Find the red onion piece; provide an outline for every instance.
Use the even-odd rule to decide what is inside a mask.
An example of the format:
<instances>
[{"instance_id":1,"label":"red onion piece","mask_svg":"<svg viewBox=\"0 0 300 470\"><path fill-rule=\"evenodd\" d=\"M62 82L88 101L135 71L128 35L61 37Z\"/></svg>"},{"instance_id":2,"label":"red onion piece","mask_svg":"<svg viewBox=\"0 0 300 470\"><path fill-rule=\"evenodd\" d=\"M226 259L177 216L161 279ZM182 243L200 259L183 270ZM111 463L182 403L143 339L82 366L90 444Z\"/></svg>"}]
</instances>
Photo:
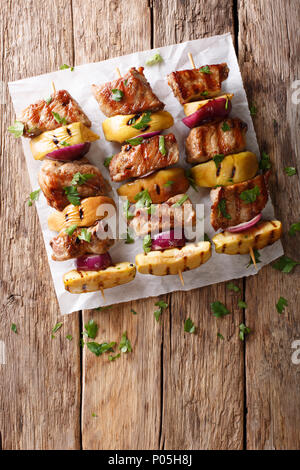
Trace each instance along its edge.
<instances>
[{"instance_id":1,"label":"red onion piece","mask_svg":"<svg viewBox=\"0 0 300 470\"><path fill-rule=\"evenodd\" d=\"M53 159L51 160L66 161L70 161L81 158L84 155L89 151L91 143L90 142L86 142L84 143L78 144L70 146L62 147L46 155L46 158Z\"/></svg>"},{"instance_id":2,"label":"red onion piece","mask_svg":"<svg viewBox=\"0 0 300 470\"><path fill-rule=\"evenodd\" d=\"M138 179L144 178L149 176L154 173L155 173L156 170L153 170L145 174L138 177Z\"/></svg>"},{"instance_id":3,"label":"red onion piece","mask_svg":"<svg viewBox=\"0 0 300 470\"><path fill-rule=\"evenodd\" d=\"M169 231L163 232L155 235L152 239L152 241L151 250L156 251L164 250L169 248L182 247L185 245L185 239L183 235L182 234L182 238L175 238L175 233L174 229Z\"/></svg>"},{"instance_id":4,"label":"red onion piece","mask_svg":"<svg viewBox=\"0 0 300 470\"><path fill-rule=\"evenodd\" d=\"M236 226L227 228L226 231L233 233L241 232L246 230L252 227L262 218L262 214L261 213L259 214L249 221L238 225Z\"/></svg>"},{"instance_id":5,"label":"red onion piece","mask_svg":"<svg viewBox=\"0 0 300 470\"><path fill-rule=\"evenodd\" d=\"M157 135L158 135L162 132L160 131L154 131L152 132L146 133L138 135L139 136L134 137L134 139L137 138L141 137L145 138L149 138L154 136Z\"/></svg>"},{"instance_id":6,"label":"red onion piece","mask_svg":"<svg viewBox=\"0 0 300 470\"><path fill-rule=\"evenodd\" d=\"M96 271L103 270L112 265L112 260L110 255L107 251L106 253L98 255L88 255L82 256L76 259L76 268L81 271Z\"/></svg>"},{"instance_id":7,"label":"red onion piece","mask_svg":"<svg viewBox=\"0 0 300 470\"><path fill-rule=\"evenodd\" d=\"M232 106L230 100L225 98L221 98L217 99L214 99L210 101L195 112L181 120L187 127L192 128L213 120L217 118L224 118L228 116L231 110Z\"/></svg>"}]
</instances>

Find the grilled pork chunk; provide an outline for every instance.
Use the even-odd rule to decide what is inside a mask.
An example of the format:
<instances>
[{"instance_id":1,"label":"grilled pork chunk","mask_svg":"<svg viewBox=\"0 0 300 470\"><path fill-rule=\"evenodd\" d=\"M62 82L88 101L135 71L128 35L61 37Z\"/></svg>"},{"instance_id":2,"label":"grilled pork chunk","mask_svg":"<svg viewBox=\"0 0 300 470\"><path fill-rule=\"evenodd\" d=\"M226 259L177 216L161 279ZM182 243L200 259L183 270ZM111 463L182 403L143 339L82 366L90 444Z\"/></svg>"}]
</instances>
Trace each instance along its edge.
<instances>
[{"instance_id":1,"label":"grilled pork chunk","mask_svg":"<svg viewBox=\"0 0 300 470\"><path fill-rule=\"evenodd\" d=\"M86 229L88 233L91 233L91 238L90 243L77 237L82 233L82 228L76 228L72 235L68 235L64 229L55 237L49 242L53 250L52 259L55 261L63 261L81 256L87 254L102 254L108 251L110 247L114 244L114 240L106 238L105 239L103 225L99 222Z\"/></svg>"},{"instance_id":2,"label":"grilled pork chunk","mask_svg":"<svg viewBox=\"0 0 300 470\"><path fill-rule=\"evenodd\" d=\"M46 131L49 131L60 127L65 124L69 124L75 122L82 122L85 126L89 127L91 126L91 122L85 114L75 99L74 100L66 90L59 90L51 95L47 101L43 99L26 107L16 119L24 124L24 137L34 137ZM54 116L55 112L61 120L65 119L66 123L58 122Z\"/></svg>"},{"instance_id":3,"label":"grilled pork chunk","mask_svg":"<svg viewBox=\"0 0 300 470\"><path fill-rule=\"evenodd\" d=\"M77 186L77 190L81 198L96 196L105 195L108 189L105 181L101 173L98 168L90 164L86 158L81 158L83 159L65 163L46 159L42 165L38 177L39 184L42 191L47 200L48 205L60 211L61 211L70 203L64 191L64 187L71 186L72 179L76 173L87 174L92 174L95 176L89 179L83 184Z\"/></svg>"},{"instance_id":4,"label":"grilled pork chunk","mask_svg":"<svg viewBox=\"0 0 300 470\"><path fill-rule=\"evenodd\" d=\"M164 136L165 155L161 154L159 142L161 136L155 136L144 140L141 144L134 146L127 144L121 147L121 152L113 156L109 166L109 170L112 180L117 182L125 180L129 178L142 176L148 173L177 163L179 156L179 152L177 142L174 134L171 133Z\"/></svg>"},{"instance_id":5,"label":"grilled pork chunk","mask_svg":"<svg viewBox=\"0 0 300 470\"><path fill-rule=\"evenodd\" d=\"M243 151L246 146L246 138L247 124L237 118L232 118L199 126L192 129L189 134L186 140L186 147L187 161L191 163L202 163L212 158L218 154L222 154L225 156L234 153Z\"/></svg>"},{"instance_id":6,"label":"grilled pork chunk","mask_svg":"<svg viewBox=\"0 0 300 470\"><path fill-rule=\"evenodd\" d=\"M98 103L101 110L106 116L111 117L119 114L124 115L140 113L147 111L158 111L163 109L164 105L153 92L143 73L144 68L142 67L137 68L131 68L125 76L101 85L92 85L92 91ZM119 97L115 94L114 90L118 91Z\"/></svg>"},{"instance_id":7,"label":"grilled pork chunk","mask_svg":"<svg viewBox=\"0 0 300 470\"><path fill-rule=\"evenodd\" d=\"M174 204L178 203L184 196L184 194L179 194L169 199L162 204L155 205L155 209L149 215L149 211L146 208L137 210L133 219L129 222L129 226L134 230L137 236L142 237L149 233L163 232L175 227L192 226L195 224L195 218L196 216L190 199L188 199L182 204L174 208Z\"/></svg>"},{"instance_id":8,"label":"grilled pork chunk","mask_svg":"<svg viewBox=\"0 0 300 470\"><path fill-rule=\"evenodd\" d=\"M182 104L200 99L206 99L218 95L221 90L221 83L228 77L229 69L226 63L206 66L195 69L191 69L173 72L168 75L168 84L172 89L175 96L179 101Z\"/></svg>"},{"instance_id":9,"label":"grilled pork chunk","mask_svg":"<svg viewBox=\"0 0 300 470\"><path fill-rule=\"evenodd\" d=\"M250 220L262 211L266 204L268 199L268 192L267 185L269 173L263 175L259 175L254 178L244 182L227 186L219 187L211 190L210 195L213 204L211 208L211 224L215 230L224 229L246 222ZM252 202L247 202L243 199L248 195L244 192L255 188L257 194L256 199Z\"/></svg>"}]
</instances>

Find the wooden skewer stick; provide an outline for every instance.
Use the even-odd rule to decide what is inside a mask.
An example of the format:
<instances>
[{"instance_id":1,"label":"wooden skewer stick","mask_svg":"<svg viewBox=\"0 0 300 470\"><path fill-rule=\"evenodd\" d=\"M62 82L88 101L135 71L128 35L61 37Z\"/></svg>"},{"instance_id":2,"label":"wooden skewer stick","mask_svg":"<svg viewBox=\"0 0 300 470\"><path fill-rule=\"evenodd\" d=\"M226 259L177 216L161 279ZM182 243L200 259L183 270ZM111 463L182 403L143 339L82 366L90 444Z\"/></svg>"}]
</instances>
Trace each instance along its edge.
<instances>
[{"instance_id":1,"label":"wooden skewer stick","mask_svg":"<svg viewBox=\"0 0 300 470\"><path fill-rule=\"evenodd\" d=\"M184 286L184 280L182 275L182 271L179 270L178 275L180 279L182 286Z\"/></svg>"},{"instance_id":2,"label":"wooden skewer stick","mask_svg":"<svg viewBox=\"0 0 300 470\"><path fill-rule=\"evenodd\" d=\"M189 52L188 55L190 62L193 68L193 69L197 69L196 68L192 54Z\"/></svg>"},{"instance_id":3,"label":"wooden skewer stick","mask_svg":"<svg viewBox=\"0 0 300 470\"><path fill-rule=\"evenodd\" d=\"M120 70L117 66L116 71L118 78L121 78L121 75Z\"/></svg>"},{"instance_id":4,"label":"wooden skewer stick","mask_svg":"<svg viewBox=\"0 0 300 470\"><path fill-rule=\"evenodd\" d=\"M102 296L103 300L106 301L103 288L101 286L100 289Z\"/></svg>"},{"instance_id":5,"label":"wooden skewer stick","mask_svg":"<svg viewBox=\"0 0 300 470\"><path fill-rule=\"evenodd\" d=\"M250 247L250 254L251 258L256 270L257 270L257 266L255 258L254 252L252 247Z\"/></svg>"},{"instance_id":6,"label":"wooden skewer stick","mask_svg":"<svg viewBox=\"0 0 300 470\"><path fill-rule=\"evenodd\" d=\"M54 95L56 92L56 90L54 82L52 80L51 84Z\"/></svg>"}]
</instances>

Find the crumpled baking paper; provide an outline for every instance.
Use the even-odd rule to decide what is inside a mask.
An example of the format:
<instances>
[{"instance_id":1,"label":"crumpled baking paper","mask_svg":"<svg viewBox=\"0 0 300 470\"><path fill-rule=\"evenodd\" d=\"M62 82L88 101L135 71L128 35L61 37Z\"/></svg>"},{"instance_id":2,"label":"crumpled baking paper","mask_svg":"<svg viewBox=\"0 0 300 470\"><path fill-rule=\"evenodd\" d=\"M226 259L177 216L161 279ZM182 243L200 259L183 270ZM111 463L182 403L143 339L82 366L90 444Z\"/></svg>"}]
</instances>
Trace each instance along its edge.
<instances>
[{"instance_id":1,"label":"crumpled baking paper","mask_svg":"<svg viewBox=\"0 0 300 470\"><path fill-rule=\"evenodd\" d=\"M74 71L68 69L25 79L9 83L9 88L16 114L24 108L42 97L48 97L51 92L51 81L55 83L56 89L67 89L79 103L92 122L92 130L99 134L102 139L92 144L91 149L87 156L92 163L99 167L105 178L109 179L108 170L102 165L105 158L119 151L120 145L106 142L102 129L102 122L105 118L91 92L91 85L103 83L116 78L116 66L124 74L131 67L145 66L145 74L155 93L166 104L165 108L173 115L175 124L169 131L174 132L180 147L180 165L187 167L185 160L184 141L190 130L180 121L184 117L183 108L175 98L167 83L166 77L170 72L191 67L188 58L188 52L192 52L196 66L226 62L230 70L229 76L222 86L223 91L234 93L231 116L240 118L248 124L247 141L247 149L259 155L259 150L237 60L230 33L216 36L131 54L95 63L75 67ZM180 290L186 291L200 287L228 280L256 274L254 266L247 267L249 255L230 256L213 253L209 261L197 269L183 273L185 285L181 285L179 277L174 275L161 277L137 274L134 281L105 291L105 302L100 292L79 294L71 294L65 291L62 279L63 274L74 268L74 260L59 262L52 261L49 243L55 233L48 230L47 217L52 210L47 204L42 193L36 204L47 252L50 268L61 312L65 314L82 309L87 309L159 295ZM125 261L135 262L135 255L142 252L142 240L138 240L133 244L126 244L121 239L110 251L114 262ZM210 201L208 189L200 189L198 193L191 188L187 191L193 203L205 203L205 231L211 238L215 233L210 224ZM22 138L24 151L31 183L33 190L38 188L38 172L42 163L33 159L29 145L29 140ZM257 265L258 270L283 254L282 243L278 241L273 245L261 250L261 262ZM146 62L155 52L159 52L164 60L161 64L146 67ZM265 218L273 218L274 212L270 199L263 213ZM113 184L114 197L117 201L117 184Z\"/></svg>"}]
</instances>

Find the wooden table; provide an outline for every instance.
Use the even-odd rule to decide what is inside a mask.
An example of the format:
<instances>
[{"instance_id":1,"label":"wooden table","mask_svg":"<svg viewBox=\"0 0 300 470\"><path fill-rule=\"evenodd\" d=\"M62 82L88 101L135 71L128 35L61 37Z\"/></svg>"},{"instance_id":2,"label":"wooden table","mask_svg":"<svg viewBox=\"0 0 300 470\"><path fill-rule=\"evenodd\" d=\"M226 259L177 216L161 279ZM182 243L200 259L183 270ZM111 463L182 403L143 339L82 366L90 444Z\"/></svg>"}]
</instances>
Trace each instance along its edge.
<instances>
[{"instance_id":1,"label":"wooden table","mask_svg":"<svg viewBox=\"0 0 300 470\"><path fill-rule=\"evenodd\" d=\"M287 177L282 168L296 165L299 160L299 106L292 103L292 83L300 77L299 54L299 28L300 16L298 0L164 0L38 0L2 0L1 5L1 77L4 93L1 99L1 239L1 321L0 338L6 346L6 365L0 366L0 442L5 449L295 449L300 447L300 366L292 362L292 341L300 339L299 296L300 267L291 274L283 274L267 266L257 275L237 282L249 307L244 311L237 307L237 297L220 284L186 293L174 293L165 297L169 305L160 325L154 321L154 299L119 305L106 311L85 311L61 317L53 288L36 211L26 203L30 188L21 142L8 135L7 127L15 118L6 82L56 70L63 64L79 65L137 51L231 31L233 36L249 101L258 107L254 122L261 149L270 153L274 170L271 180L271 192L277 215L284 227L283 243L287 255L300 261L299 234L292 238L287 232L290 224L300 220L299 180L297 176ZM99 323L99 339L119 339L126 329L133 346L133 352L114 362L108 362L107 356L97 357L79 346L80 331L91 317ZM224 302L233 313L222 319L213 318L209 304L216 299ZM183 334L183 320L190 315L199 329L195 335ZM238 339L238 331L240 322L245 322L253 331L244 343ZM284 314L278 315L275 305L280 296L287 298L289 304ZM51 330L58 321L64 322L55 338L51 339ZM11 331L11 323L17 323L18 335ZM217 338L217 332L221 332L225 339ZM71 333L73 341L65 339ZM131 314L132 307L139 315Z\"/></svg>"}]
</instances>

